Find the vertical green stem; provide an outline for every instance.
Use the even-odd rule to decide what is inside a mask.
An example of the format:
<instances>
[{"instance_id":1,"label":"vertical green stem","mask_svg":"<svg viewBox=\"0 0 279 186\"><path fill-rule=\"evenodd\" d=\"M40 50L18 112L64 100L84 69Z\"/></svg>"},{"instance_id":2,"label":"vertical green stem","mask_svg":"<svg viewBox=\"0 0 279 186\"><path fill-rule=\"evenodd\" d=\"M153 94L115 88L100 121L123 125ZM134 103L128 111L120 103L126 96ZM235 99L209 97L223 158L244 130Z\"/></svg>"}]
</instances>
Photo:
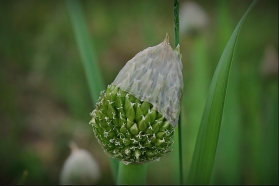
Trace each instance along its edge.
<instances>
[{"instance_id":1,"label":"vertical green stem","mask_svg":"<svg viewBox=\"0 0 279 186\"><path fill-rule=\"evenodd\" d=\"M175 42L175 46L176 48L179 43L179 4L178 0L174 0L174 32Z\"/></svg>"},{"instance_id":2,"label":"vertical green stem","mask_svg":"<svg viewBox=\"0 0 279 186\"><path fill-rule=\"evenodd\" d=\"M181 120L181 116L179 116L178 127L178 136L179 154L179 164L180 180L180 184L183 184L183 169L182 152L182 139ZM174 28L175 46L176 48L179 44L179 2L178 0L174 0Z\"/></svg>"},{"instance_id":3,"label":"vertical green stem","mask_svg":"<svg viewBox=\"0 0 279 186\"><path fill-rule=\"evenodd\" d=\"M119 163L119 168L117 182L118 185L144 185L146 181L146 164L130 164L126 165L122 163Z\"/></svg>"}]
</instances>

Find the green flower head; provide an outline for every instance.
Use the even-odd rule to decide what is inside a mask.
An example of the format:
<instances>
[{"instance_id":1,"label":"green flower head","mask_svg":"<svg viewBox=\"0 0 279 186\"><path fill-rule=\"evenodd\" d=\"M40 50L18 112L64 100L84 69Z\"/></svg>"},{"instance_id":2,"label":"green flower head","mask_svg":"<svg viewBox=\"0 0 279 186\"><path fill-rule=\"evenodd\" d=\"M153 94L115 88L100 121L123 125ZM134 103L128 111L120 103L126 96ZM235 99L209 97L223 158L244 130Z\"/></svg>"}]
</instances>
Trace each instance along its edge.
<instances>
[{"instance_id":1,"label":"green flower head","mask_svg":"<svg viewBox=\"0 0 279 186\"><path fill-rule=\"evenodd\" d=\"M162 156L171 151L171 145L173 144L174 128L177 124L178 119L183 88L182 67L180 56L177 51L172 50L168 42L168 34L164 41L156 46L148 48L140 52L125 65L119 73L113 83L107 87L106 91L102 91L95 108L91 114L92 118L90 122L96 137L106 153L111 156L120 160L125 163L142 163L157 160Z\"/></svg>"}]
</instances>

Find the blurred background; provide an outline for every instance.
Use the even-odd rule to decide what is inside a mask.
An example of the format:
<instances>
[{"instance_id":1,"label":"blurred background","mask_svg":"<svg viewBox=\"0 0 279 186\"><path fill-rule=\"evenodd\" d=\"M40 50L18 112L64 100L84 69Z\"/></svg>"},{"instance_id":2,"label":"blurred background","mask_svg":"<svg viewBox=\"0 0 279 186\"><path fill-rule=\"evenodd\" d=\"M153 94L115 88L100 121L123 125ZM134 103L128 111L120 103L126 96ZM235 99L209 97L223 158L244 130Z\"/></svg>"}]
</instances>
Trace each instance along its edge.
<instances>
[{"instance_id":1,"label":"blurred background","mask_svg":"<svg viewBox=\"0 0 279 186\"><path fill-rule=\"evenodd\" d=\"M100 174L95 184L114 184L113 175L111 171L109 158L104 153L93 134L92 127L88 124L91 118L89 114L95 107L91 100L88 86L70 18L66 1L0 0L0 184L58 184L64 162L71 153L69 144L72 140L81 148L87 150L96 161ZM211 182L215 184L278 184L278 0L260 0L249 14L240 32L231 71L223 119ZM180 0L180 40L184 78L184 90L182 112L184 171L186 176L189 170L197 133L210 82L217 64L228 40L238 22L252 1L234 0L196 1ZM126 1L122 0L90 1L81 1L82 8L92 45L106 85L110 84L127 61L140 51L150 46L156 45L163 41L166 31L170 37L170 44L174 48L173 25L173 0L156 0ZM178 166L174 162L178 158L173 151L157 162L148 163L147 184L172 184L177 183Z\"/></svg>"}]
</instances>

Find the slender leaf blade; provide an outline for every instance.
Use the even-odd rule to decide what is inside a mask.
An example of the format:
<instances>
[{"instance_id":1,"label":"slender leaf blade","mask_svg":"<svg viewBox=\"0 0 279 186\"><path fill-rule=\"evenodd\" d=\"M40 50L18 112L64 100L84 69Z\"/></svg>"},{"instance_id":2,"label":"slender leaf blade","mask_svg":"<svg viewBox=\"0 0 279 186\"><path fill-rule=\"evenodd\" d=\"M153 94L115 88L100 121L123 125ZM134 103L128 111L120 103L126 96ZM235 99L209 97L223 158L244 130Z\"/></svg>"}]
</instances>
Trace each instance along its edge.
<instances>
[{"instance_id":1,"label":"slender leaf blade","mask_svg":"<svg viewBox=\"0 0 279 186\"><path fill-rule=\"evenodd\" d=\"M104 80L101 74L101 72L97 62L97 58L92 44L88 33L82 8L79 0L66 0L69 12L70 17L73 27L75 36L78 46L79 52L80 52L85 73L88 84L91 97L93 104L96 103L99 97L100 91L104 90L105 88ZM118 160L110 158L111 167L115 181L116 180L118 168Z\"/></svg>"},{"instance_id":2,"label":"slender leaf blade","mask_svg":"<svg viewBox=\"0 0 279 186\"><path fill-rule=\"evenodd\" d=\"M256 4L257 0L255 0L248 9L239 22L229 40L224 50L214 74L209 90L209 93L206 104L203 114L198 135L190 171L188 181L191 184L209 184L213 165L216 151L223 112L224 104L225 100L231 65L240 29L247 15L254 5Z\"/></svg>"},{"instance_id":3,"label":"slender leaf blade","mask_svg":"<svg viewBox=\"0 0 279 186\"><path fill-rule=\"evenodd\" d=\"M100 72L101 72L97 62L97 58L87 30L85 20L80 2L77 0L67 0L68 10L69 8L69 13L72 23L75 35L76 40L78 45L79 52L80 52L85 73L93 103L96 103L98 99L100 92L101 91L105 89L105 86L103 78Z\"/></svg>"}]
</instances>

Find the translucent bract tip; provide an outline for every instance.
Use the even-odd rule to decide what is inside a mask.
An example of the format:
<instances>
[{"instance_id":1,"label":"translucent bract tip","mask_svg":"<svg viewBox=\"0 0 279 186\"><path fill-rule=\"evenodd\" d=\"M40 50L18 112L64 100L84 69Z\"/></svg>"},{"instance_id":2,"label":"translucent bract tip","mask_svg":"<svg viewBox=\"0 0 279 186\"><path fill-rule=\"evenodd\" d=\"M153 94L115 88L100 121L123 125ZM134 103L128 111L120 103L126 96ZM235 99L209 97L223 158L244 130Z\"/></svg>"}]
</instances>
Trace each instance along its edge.
<instances>
[{"instance_id":1,"label":"translucent bract tip","mask_svg":"<svg viewBox=\"0 0 279 186\"><path fill-rule=\"evenodd\" d=\"M137 54L130 60L126 64L119 73L112 84L131 94L142 101L146 101L152 104L154 109L158 110L173 126L177 126L178 117L180 113L180 104L183 90L183 86L182 64L179 52L179 45L174 52L169 43L169 38L167 33L163 42L155 46L147 48Z\"/></svg>"}]
</instances>

